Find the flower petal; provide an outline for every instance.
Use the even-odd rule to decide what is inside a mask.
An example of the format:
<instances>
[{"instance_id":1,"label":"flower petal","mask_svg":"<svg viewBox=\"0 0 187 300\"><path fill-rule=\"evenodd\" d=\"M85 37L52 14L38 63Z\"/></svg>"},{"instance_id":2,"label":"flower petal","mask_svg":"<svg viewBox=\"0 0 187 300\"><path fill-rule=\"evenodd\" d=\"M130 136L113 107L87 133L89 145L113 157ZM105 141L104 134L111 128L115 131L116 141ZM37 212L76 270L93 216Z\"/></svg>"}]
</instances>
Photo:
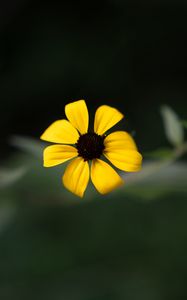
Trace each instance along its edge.
<instances>
[{"instance_id":1,"label":"flower petal","mask_svg":"<svg viewBox=\"0 0 187 300\"><path fill-rule=\"evenodd\" d=\"M135 172L140 170L141 168L142 160L142 156L138 151L132 150L128 150L116 149L114 148L107 151L105 150L103 154L107 157L107 158L113 165L121 170L129 172Z\"/></svg>"},{"instance_id":2,"label":"flower petal","mask_svg":"<svg viewBox=\"0 0 187 300\"><path fill-rule=\"evenodd\" d=\"M70 191L76 195L80 197L83 197L85 191L88 184L89 178L89 167L88 162L85 162L82 158L78 157L71 162L70 163L67 167L64 174L62 179L63 181L64 186Z\"/></svg>"},{"instance_id":3,"label":"flower petal","mask_svg":"<svg viewBox=\"0 0 187 300\"><path fill-rule=\"evenodd\" d=\"M77 131L72 125L69 121L65 120L57 120L48 127L45 131L40 138L45 141L56 143L73 144L75 144L79 138L79 135Z\"/></svg>"},{"instance_id":4,"label":"flower petal","mask_svg":"<svg viewBox=\"0 0 187 300\"><path fill-rule=\"evenodd\" d=\"M123 184L124 181L122 179L117 173L110 165L103 161L99 159L95 159L92 161L91 170L91 179L93 183L96 188L101 194L105 194L112 191L114 189Z\"/></svg>"},{"instance_id":5,"label":"flower petal","mask_svg":"<svg viewBox=\"0 0 187 300\"><path fill-rule=\"evenodd\" d=\"M79 100L66 105L65 108L65 113L68 119L75 128L82 134L86 133L88 131L88 127L89 117L87 108L86 104L84 100Z\"/></svg>"},{"instance_id":6,"label":"flower petal","mask_svg":"<svg viewBox=\"0 0 187 300\"><path fill-rule=\"evenodd\" d=\"M137 150L136 144L135 143L132 137L127 132L123 131L117 131L108 135L104 140L104 144L106 151L108 151L114 148L116 149Z\"/></svg>"},{"instance_id":7,"label":"flower petal","mask_svg":"<svg viewBox=\"0 0 187 300\"><path fill-rule=\"evenodd\" d=\"M67 145L52 145L45 148L44 153L44 167L51 167L62 163L74 157L78 156L78 154L77 149L71 146Z\"/></svg>"},{"instance_id":8,"label":"flower petal","mask_svg":"<svg viewBox=\"0 0 187 300\"><path fill-rule=\"evenodd\" d=\"M124 117L123 114L116 109L112 107L105 105L103 105L98 108L95 115L94 128L94 130L97 134L102 135L109 129L115 125L117 123Z\"/></svg>"}]
</instances>

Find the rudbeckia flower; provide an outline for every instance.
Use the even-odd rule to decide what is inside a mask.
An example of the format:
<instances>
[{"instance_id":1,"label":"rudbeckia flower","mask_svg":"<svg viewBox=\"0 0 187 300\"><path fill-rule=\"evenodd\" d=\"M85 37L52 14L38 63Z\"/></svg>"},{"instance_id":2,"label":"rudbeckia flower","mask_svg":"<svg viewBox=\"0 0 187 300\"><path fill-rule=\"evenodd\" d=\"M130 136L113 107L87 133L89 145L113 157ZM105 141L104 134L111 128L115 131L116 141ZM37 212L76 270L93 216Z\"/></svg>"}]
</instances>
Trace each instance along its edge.
<instances>
[{"instance_id":1,"label":"rudbeckia flower","mask_svg":"<svg viewBox=\"0 0 187 300\"><path fill-rule=\"evenodd\" d=\"M63 183L66 188L77 196L82 197L87 187L90 177L93 184L100 194L105 194L123 184L123 180L110 164L100 159L103 156L112 164L119 169L128 172L135 172L140 170L142 161L142 155L138 152L134 141L130 135L124 131L117 131L106 135L107 131L123 118L123 114L116 109L107 105L103 105L98 108L95 114L94 127L94 131L88 131L89 120L89 116L86 104L84 100L80 100L66 105L65 112L67 119L58 120L51 124L42 135L41 139L45 141L55 143L55 145L48 146L44 151L44 167L52 167L63 163L69 160L72 160L68 165L62 178ZM91 167L89 167L89 161L91 161Z\"/></svg>"}]
</instances>

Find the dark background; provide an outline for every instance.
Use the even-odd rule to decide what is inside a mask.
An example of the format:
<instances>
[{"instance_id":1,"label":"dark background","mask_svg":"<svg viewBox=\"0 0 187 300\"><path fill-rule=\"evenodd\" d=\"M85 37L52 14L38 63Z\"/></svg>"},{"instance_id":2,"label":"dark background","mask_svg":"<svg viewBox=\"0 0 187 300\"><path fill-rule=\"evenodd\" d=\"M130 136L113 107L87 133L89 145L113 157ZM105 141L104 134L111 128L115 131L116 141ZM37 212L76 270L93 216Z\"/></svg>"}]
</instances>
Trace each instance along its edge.
<instances>
[{"instance_id":1,"label":"dark background","mask_svg":"<svg viewBox=\"0 0 187 300\"><path fill-rule=\"evenodd\" d=\"M42 154L37 158L23 157L12 145L10 141L13 135L35 137L39 142L39 137L49 124L58 119L64 117L64 105L77 99L85 99L92 115L99 105L106 104L117 107L126 115L121 126L133 134L141 152L145 153L169 145L166 138L160 114L160 105L167 104L183 119L187 119L187 1L127 1L123 0L89 1L48 1L8 0L0 3L0 98L1 164L9 168L29 163L32 167L29 174L15 184L0 192L0 299L5 300L19 299L112 300L180 300L187 299L187 218L186 189L175 188L178 166L165 174L161 182L152 184L154 196L150 190L150 183L145 181L143 198L137 186L132 197L124 191L102 198L95 193L91 200L74 200L69 202L69 195L61 186L59 174L41 169ZM160 193L160 187L167 189L167 193ZM187 173L183 174L181 182L185 182ZM180 167L186 163L183 157Z\"/></svg>"},{"instance_id":2,"label":"dark background","mask_svg":"<svg viewBox=\"0 0 187 300\"><path fill-rule=\"evenodd\" d=\"M1 3L0 34L1 38L0 57L0 85L1 111L0 115L1 141L6 144L6 137L12 134L23 134L38 137L45 128L53 121L64 116L64 104L82 98L86 100L90 109L94 111L97 106L104 103L115 106L122 110L130 123L131 129L137 131L138 142L143 148L159 146L163 139L158 112L160 105L164 103L172 106L181 117L185 118L187 87L186 83L187 69L186 45L187 37L187 3L180 1L146 1L122 1L118 0L98 1L44 1L9 1Z\"/></svg>"}]
</instances>

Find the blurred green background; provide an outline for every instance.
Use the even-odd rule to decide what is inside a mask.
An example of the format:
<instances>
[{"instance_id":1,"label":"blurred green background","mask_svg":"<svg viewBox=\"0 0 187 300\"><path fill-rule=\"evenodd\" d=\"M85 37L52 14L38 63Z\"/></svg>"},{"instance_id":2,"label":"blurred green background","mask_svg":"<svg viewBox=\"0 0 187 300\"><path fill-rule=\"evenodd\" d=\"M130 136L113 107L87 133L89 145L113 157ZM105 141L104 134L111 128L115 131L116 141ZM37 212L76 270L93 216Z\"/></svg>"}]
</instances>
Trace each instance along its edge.
<instances>
[{"instance_id":1,"label":"blurred green background","mask_svg":"<svg viewBox=\"0 0 187 300\"><path fill-rule=\"evenodd\" d=\"M121 0L89 1L46 1L9 0L1 2L0 35L1 39L0 56L0 125L1 129L0 168L0 299L5 300L39 299L92 300L164 300L187 299L187 173L185 133L187 114L187 3L183 1L127 1ZM138 174L124 174L126 186L104 197L99 195L90 184L84 199L80 200L61 187L61 176L65 166L48 169L42 168L42 152L45 145L39 141L39 137L49 124L60 118L64 118L64 105L77 99L85 99L93 120L95 110L99 105L106 104L117 107L125 114L125 119L116 127L128 131L133 135L144 158L143 170Z\"/></svg>"}]
</instances>

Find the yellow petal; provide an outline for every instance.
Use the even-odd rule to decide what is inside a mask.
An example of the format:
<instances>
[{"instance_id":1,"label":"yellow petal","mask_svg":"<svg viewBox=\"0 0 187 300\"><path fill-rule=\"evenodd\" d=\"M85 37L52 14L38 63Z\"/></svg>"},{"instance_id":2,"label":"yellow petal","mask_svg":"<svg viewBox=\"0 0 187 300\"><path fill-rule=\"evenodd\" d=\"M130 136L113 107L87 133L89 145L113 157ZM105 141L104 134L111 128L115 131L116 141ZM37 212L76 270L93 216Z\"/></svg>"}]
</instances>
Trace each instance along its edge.
<instances>
[{"instance_id":1,"label":"yellow petal","mask_svg":"<svg viewBox=\"0 0 187 300\"><path fill-rule=\"evenodd\" d=\"M77 149L71 146L67 145L51 145L53 146L48 146L44 151L44 167L50 167L63 163L68 160L74 157L78 156L78 154Z\"/></svg>"},{"instance_id":2,"label":"yellow petal","mask_svg":"<svg viewBox=\"0 0 187 300\"><path fill-rule=\"evenodd\" d=\"M79 135L77 131L72 125L69 121L65 120L58 120L51 124L45 131L40 138L45 141L56 143L73 144L75 144L79 138Z\"/></svg>"},{"instance_id":3,"label":"yellow petal","mask_svg":"<svg viewBox=\"0 0 187 300\"><path fill-rule=\"evenodd\" d=\"M105 149L104 154L107 158L113 165L121 170L129 172L135 172L140 170L141 168L142 160L142 156L138 151L132 150L128 150L116 149L114 148L112 149L108 151L106 151Z\"/></svg>"},{"instance_id":4,"label":"yellow petal","mask_svg":"<svg viewBox=\"0 0 187 300\"><path fill-rule=\"evenodd\" d=\"M99 159L95 159L92 161L91 170L91 179L93 183L96 188L101 194L105 194L112 191L114 189L123 184L124 181L122 179L117 173L110 165L103 161Z\"/></svg>"},{"instance_id":5,"label":"yellow petal","mask_svg":"<svg viewBox=\"0 0 187 300\"><path fill-rule=\"evenodd\" d=\"M67 167L64 174L63 178L62 178L64 186L70 191L76 195L80 197L83 197L85 191L88 184L89 178L89 167L88 162L85 162L82 158L78 157L71 162L70 163Z\"/></svg>"},{"instance_id":6,"label":"yellow petal","mask_svg":"<svg viewBox=\"0 0 187 300\"><path fill-rule=\"evenodd\" d=\"M135 143L133 139L127 132L123 131L117 131L108 135L104 140L104 142L105 150L108 151L114 148L116 149L131 150L137 150L136 144Z\"/></svg>"},{"instance_id":7,"label":"yellow petal","mask_svg":"<svg viewBox=\"0 0 187 300\"><path fill-rule=\"evenodd\" d=\"M105 105L103 105L98 108L95 115L94 128L94 130L97 134L102 135L109 129L115 125L117 123L124 117L123 114L116 109L112 107Z\"/></svg>"},{"instance_id":8,"label":"yellow petal","mask_svg":"<svg viewBox=\"0 0 187 300\"><path fill-rule=\"evenodd\" d=\"M87 108L86 104L84 100L79 100L66 105L65 108L65 113L68 119L75 128L82 134L86 133L88 131L88 127L89 117Z\"/></svg>"}]
</instances>

